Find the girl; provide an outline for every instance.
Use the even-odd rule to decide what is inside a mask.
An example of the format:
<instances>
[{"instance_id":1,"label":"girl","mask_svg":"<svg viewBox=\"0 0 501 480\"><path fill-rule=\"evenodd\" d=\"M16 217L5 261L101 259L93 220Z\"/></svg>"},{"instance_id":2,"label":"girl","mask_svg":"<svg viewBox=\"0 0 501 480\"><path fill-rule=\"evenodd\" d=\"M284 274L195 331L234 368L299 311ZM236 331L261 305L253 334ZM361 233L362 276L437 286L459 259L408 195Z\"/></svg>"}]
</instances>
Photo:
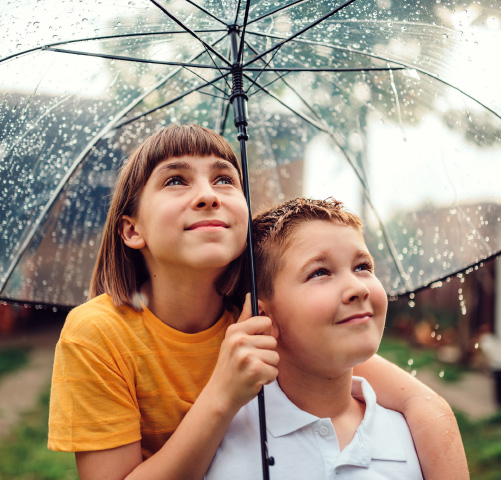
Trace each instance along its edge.
<instances>
[{"instance_id":1,"label":"girl","mask_svg":"<svg viewBox=\"0 0 501 480\"><path fill-rule=\"evenodd\" d=\"M245 246L248 212L242 191L240 166L230 146L216 133L198 126L171 125L144 141L122 168L114 192L91 285L90 300L70 312L57 345L52 384L49 426L49 449L76 452L77 469L82 479L201 479L208 468L219 443L236 412L277 376L276 339L270 334L271 322L268 317L253 317L247 300L238 319L235 296ZM467 470L459 434L452 411L442 399L402 370L376 356L357 369L355 374L369 378L383 406L405 413L427 478L466 478Z\"/></svg>"}]
</instances>

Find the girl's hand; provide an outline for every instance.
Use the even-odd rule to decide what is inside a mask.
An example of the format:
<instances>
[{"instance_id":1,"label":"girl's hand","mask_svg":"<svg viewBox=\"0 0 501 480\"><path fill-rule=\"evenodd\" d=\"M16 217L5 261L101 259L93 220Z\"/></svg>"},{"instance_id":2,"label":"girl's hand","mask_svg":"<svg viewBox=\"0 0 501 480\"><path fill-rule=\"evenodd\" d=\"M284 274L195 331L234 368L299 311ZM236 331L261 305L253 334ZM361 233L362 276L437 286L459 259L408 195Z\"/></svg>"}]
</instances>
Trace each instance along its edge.
<instances>
[{"instance_id":1,"label":"girl's hand","mask_svg":"<svg viewBox=\"0 0 501 480\"><path fill-rule=\"evenodd\" d=\"M226 412L235 412L257 395L263 385L268 384L275 380L278 374L277 366L279 361L279 356L275 350L277 345L276 338L272 334L272 322L268 317L262 316L252 317L250 294L247 295L239 321L228 328L225 338L222 344L218 360L213 374L206 387L214 390Z\"/></svg>"}]
</instances>

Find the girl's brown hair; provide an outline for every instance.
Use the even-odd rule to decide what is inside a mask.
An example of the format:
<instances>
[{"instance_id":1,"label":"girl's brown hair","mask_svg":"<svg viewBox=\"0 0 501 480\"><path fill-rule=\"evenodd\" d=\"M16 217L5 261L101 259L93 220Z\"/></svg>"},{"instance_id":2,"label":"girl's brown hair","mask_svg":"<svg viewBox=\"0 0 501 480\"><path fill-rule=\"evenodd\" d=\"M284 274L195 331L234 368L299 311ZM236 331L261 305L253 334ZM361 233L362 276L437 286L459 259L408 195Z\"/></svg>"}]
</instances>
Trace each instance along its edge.
<instances>
[{"instance_id":1,"label":"girl's brown hair","mask_svg":"<svg viewBox=\"0 0 501 480\"><path fill-rule=\"evenodd\" d=\"M363 235L363 223L360 217L344 209L343 203L334 199L320 200L304 198L297 198L282 203L256 216L252 223L252 232L255 266L256 265L258 294L264 298L272 298L274 280L280 268L280 262L284 252L293 240L293 233L298 227L308 221L321 220L336 221L343 225L354 227Z\"/></svg>"},{"instance_id":2,"label":"girl's brown hair","mask_svg":"<svg viewBox=\"0 0 501 480\"><path fill-rule=\"evenodd\" d=\"M152 172L159 163L169 158L185 156L215 156L228 161L236 168L242 181L241 170L236 156L229 144L221 136L209 129L196 125L186 125L172 124L145 140L132 154L121 169L115 185L99 251L91 280L89 299L104 293L109 294L116 306L126 305L139 308L134 298L142 284L150 277L141 252L128 247L123 242L121 235L121 220L124 214L135 218L138 212L140 199L144 187ZM234 260L216 282L216 288L221 295L230 296L234 291L241 270L242 256Z\"/></svg>"}]
</instances>

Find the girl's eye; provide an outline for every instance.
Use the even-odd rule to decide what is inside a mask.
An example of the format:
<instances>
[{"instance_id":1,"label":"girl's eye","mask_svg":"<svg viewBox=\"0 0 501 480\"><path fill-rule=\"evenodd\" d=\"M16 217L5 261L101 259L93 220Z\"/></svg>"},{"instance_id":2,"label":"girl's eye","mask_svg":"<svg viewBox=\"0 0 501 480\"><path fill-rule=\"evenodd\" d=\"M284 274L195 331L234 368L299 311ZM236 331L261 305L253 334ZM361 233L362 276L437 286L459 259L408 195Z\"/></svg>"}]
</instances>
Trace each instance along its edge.
<instances>
[{"instance_id":1,"label":"girl's eye","mask_svg":"<svg viewBox=\"0 0 501 480\"><path fill-rule=\"evenodd\" d=\"M175 176L171 177L166 181L164 185L167 186L174 186L185 185L186 183L182 177L178 176Z\"/></svg>"},{"instance_id":2,"label":"girl's eye","mask_svg":"<svg viewBox=\"0 0 501 480\"><path fill-rule=\"evenodd\" d=\"M308 280L309 279L317 277L325 276L330 274L330 272L324 268L320 268L316 270L313 273L308 276Z\"/></svg>"},{"instance_id":3,"label":"girl's eye","mask_svg":"<svg viewBox=\"0 0 501 480\"><path fill-rule=\"evenodd\" d=\"M216 181L216 185L222 185L220 184L229 185L234 185L235 183L234 179L233 178L229 176L224 175L219 177L218 177Z\"/></svg>"},{"instance_id":4,"label":"girl's eye","mask_svg":"<svg viewBox=\"0 0 501 480\"><path fill-rule=\"evenodd\" d=\"M355 271L357 272L362 271L368 271L372 273L374 268L372 263L370 262L363 262L355 267Z\"/></svg>"}]
</instances>

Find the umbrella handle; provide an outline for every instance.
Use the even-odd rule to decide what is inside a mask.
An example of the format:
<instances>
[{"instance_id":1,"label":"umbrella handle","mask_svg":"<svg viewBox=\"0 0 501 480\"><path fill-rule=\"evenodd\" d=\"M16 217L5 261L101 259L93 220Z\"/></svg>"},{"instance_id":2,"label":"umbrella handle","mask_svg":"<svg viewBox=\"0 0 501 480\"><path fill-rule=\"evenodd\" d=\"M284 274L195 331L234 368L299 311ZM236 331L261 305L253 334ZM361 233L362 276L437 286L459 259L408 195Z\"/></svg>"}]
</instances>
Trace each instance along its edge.
<instances>
[{"instance_id":1,"label":"umbrella handle","mask_svg":"<svg viewBox=\"0 0 501 480\"><path fill-rule=\"evenodd\" d=\"M241 152L241 157L244 191L247 202L249 213L247 241L251 299L252 316L259 316L257 289L256 282L254 258L252 236L252 216L250 204L250 194L248 178L248 173L246 153L246 141L248 137L245 131L245 125L241 133L241 126L239 126L239 136ZM264 388L261 388L258 394L259 424L261 452L263 475L263 480L269 480L269 466L273 466L275 462L273 457L269 457L266 427L266 421L264 395Z\"/></svg>"},{"instance_id":2,"label":"umbrella handle","mask_svg":"<svg viewBox=\"0 0 501 480\"><path fill-rule=\"evenodd\" d=\"M237 43L237 29L230 27L230 31L233 63L232 68L232 93L230 97L230 101L233 106L234 114L234 123L237 128L238 132L237 138L240 143L240 147L244 194L247 202L248 212L248 230L247 239L252 313L253 317L259 315L254 259L252 236L252 218L248 171L246 142L248 139L246 128L248 124L247 117L247 96L243 87L243 71L238 52ZM263 475L263 480L269 480L269 466L274 465L274 461L273 457L269 457L267 439L264 394L264 390L262 387L258 395L259 421L261 451Z\"/></svg>"}]
</instances>

